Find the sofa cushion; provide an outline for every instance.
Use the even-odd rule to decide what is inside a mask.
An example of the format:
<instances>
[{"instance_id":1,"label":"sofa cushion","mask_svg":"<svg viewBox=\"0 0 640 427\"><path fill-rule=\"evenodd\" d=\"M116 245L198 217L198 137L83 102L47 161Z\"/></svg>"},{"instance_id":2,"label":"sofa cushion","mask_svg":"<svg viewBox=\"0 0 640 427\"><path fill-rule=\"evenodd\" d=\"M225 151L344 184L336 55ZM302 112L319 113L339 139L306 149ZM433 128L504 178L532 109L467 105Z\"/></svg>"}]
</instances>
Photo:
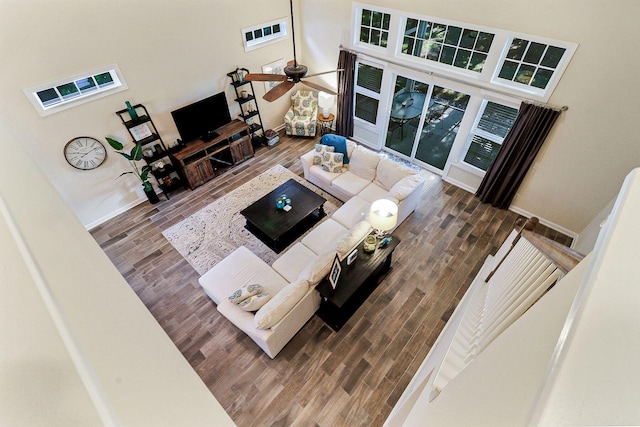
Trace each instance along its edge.
<instances>
[{"instance_id":1,"label":"sofa cushion","mask_svg":"<svg viewBox=\"0 0 640 427\"><path fill-rule=\"evenodd\" d=\"M337 241L336 248L338 256L341 260L345 258L372 230L371 225L366 221L361 221L345 234Z\"/></svg>"},{"instance_id":2,"label":"sofa cushion","mask_svg":"<svg viewBox=\"0 0 640 427\"><path fill-rule=\"evenodd\" d=\"M301 240L302 245L303 244L312 251L317 254L321 254L328 251L334 251L337 240L349 230L336 221L331 218L329 218L318 225Z\"/></svg>"},{"instance_id":3,"label":"sofa cushion","mask_svg":"<svg viewBox=\"0 0 640 427\"><path fill-rule=\"evenodd\" d=\"M321 144L316 144L314 148L313 164L316 165L321 165L324 154L328 152L334 152L335 148L334 147Z\"/></svg>"},{"instance_id":4,"label":"sofa cushion","mask_svg":"<svg viewBox=\"0 0 640 427\"><path fill-rule=\"evenodd\" d=\"M298 279L303 279L308 281L310 285L314 285L320 282L329 272L336 254L336 251L328 251L317 256L305 266L298 276Z\"/></svg>"},{"instance_id":5,"label":"sofa cushion","mask_svg":"<svg viewBox=\"0 0 640 427\"><path fill-rule=\"evenodd\" d=\"M256 312L254 319L254 326L258 329L268 329L275 325L299 302L309 289L309 283L305 280L298 280L287 285L270 299L265 305Z\"/></svg>"},{"instance_id":6,"label":"sofa cushion","mask_svg":"<svg viewBox=\"0 0 640 427\"><path fill-rule=\"evenodd\" d=\"M415 173L413 170L405 166L400 163L387 158L381 158L376 169L376 174L374 182L386 190L389 190L392 186L405 177Z\"/></svg>"},{"instance_id":7,"label":"sofa cushion","mask_svg":"<svg viewBox=\"0 0 640 427\"><path fill-rule=\"evenodd\" d=\"M338 222L342 225L349 229L359 222L367 218L370 210L371 203L358 195L350 198L350 199L334 212L331 218Z\"/></svg>"},{"instance_id":8,"label":"sofa cushion","mask_svg":"<svg viewBox=\"0 0 640 427\"><path fill-rule=\"evenodd\" d=\"M335 152L341 153L344 155L344 159L343 163L348 165L349 161L349 154L348 156L346 137L333 134L327 134L322 136L320 140L320 144L331 146L335 148Z\"/></svg>"},{"instance_id":9,"label":"sofa cushion","mask_svg":"<svg viewBox=\"0 0 640 427\"><path fill-rule=\"evenodd\" d=\"M263 306L271 299L271 295L267 293L260 293L249 297L245 299L238 304L238 307L245 311L253 312L259 310Z\"/></svg>"},{"instance_id":10,"label":"sofa cushion","mask_svg":"<svg viewBox=\"0 0 640 427\"><path fill-rule=\"evenodd\" d=\"M329 188L331 187L333 181L342 174L336 173L327 172L322 169L321 165L312 165L309 170L309 175L319 183L319 185Z\"/></svg>"},{"instance_id":11,"label":"sofa cushion","mask_svg":"<svg viewBox=\"0 0 640 427\"><path fill-rule=\"evenodd\" d=\"M266 263L246 247L241 246L222 260L200 278L199 282L209 297L218 305L237 289L248 284L259 284L263 286L263 291L274 295L282 288L289 283Z\"/></svg>"},{"instance_id":12,"label":"sofa cushion","mask_svg":"<svg viewBox=\"0 0 640 427\"><path fill-rule=\"evenodd\" d=\"M361 177L353 173L349 169L349 171L343 173L334 179L331 184L334 187L339 191L353 196L357 194L365 188L371 181ZM350 163L350 168L353 168L354 164L353 159L351 165Z\"/></svg>"},{"instance_id":13,"label":"sofa cushion","mask_svg":"<svg viewBox=\"0 0 640 427\"><path fill-rule=\"evenodd\" d=\"M247 298L260 293L263 291L263 287L258 284L250 284L241 287L232 293L228 298L232 303L238 304Z\"/></svg>"},{"instance_id":14,"label":"sofa cushion","mask_svg":"<svg viewBox=\"0 0 640 427\"><path fill-rule=\"evenodd\" d=\"M323 154L321 164L322 169L326 172L335 173L342 173L344 155L341 153L327 152Z\"/></svg>"},{"instance_id":15,"label":"sofa cushion","mask_svg":"<svg viewBox=\"0 0 640 427\"><path fill-rule=\"evenodd\" d=\"M351 155L350 166L349 170L354 174L370 182L374 180L376 175L376 169L380 158L378 154L362 146L358 145Z\"/></svg>"},{"instance_id":16,"label":"sofa cushion","mask_svg":"<svg viewBox=\"0 0 640 427\"><path fill-rule=\"evenodd\" d=\"M317 256L318 255L300 242L298 242L291 247L276 260L273 262L272 267L275 270L289 282L292 282L298 279L300 274L308 264L314 261Z\"/></svg>"},{"instance_id":17,"label":"sofa cushion","mask_svg":"<svg viewBox=\"0 0 640 427\"><path fill-rule=\"evenodd\" d=\"M390 189L388 193L389 197L395 198L399 201L403 200L417 188L422 180L417 174L406 177L399 181Z\"/></svg>"},{"instance_id":18,"label":"sofa cushion","mask_svg":"<svg viewBox=\"0 0 640 427\"><path fill-rule=\"evenodd\" d=\"M370 203L372 203L376 200L386 198L388 191L384 189L375 183L371 183L357 195L366 200Z\"/></svg>"}]
</instances>

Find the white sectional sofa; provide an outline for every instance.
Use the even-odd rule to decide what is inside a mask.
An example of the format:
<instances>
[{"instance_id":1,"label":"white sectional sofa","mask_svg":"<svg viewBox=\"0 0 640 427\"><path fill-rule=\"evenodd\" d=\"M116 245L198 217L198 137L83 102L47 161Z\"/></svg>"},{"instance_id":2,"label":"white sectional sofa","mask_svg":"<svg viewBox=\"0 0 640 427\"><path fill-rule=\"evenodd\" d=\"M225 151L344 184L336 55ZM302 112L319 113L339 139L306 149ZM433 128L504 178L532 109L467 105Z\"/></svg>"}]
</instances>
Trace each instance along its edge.
<instances>
[{"instance_id":1,"label":"white sectional sofa","mask_svg":"<svg viewBox=\"0 0 640 427\"><path fill-rule=\"evenodd\" d=\"M301 160L304 172L304 178L343 201L348 203L353 215L368 213L371 203L376 200L386 198L395 202L398 206L398 224L402 223L417 207L424 185L424 181L415 170L383 156L348 139L346 143L349 162L341 173L334 173L323 170L322 166L313 162L317 152L313 150L301 156Z\"/></svg>"},{"instance_id":2,"label":"white sectional sofa","mask_svg":"<svg viewBox=\"0 0 640 427\"><path fill-rule=\"evenodd\" d=\"M338 221L332 216L318 225L300 241L287 250L270 266L245 247L238 248L201 277L198 281L208 296L216 303L218 311L259 345L269 357L274 358L281 350L316 312L320 304L320 297L315 287L328 273L336 254L342 259L358 245L371 230L371 226L365 220L355 223ZM236 290L248 284L260 284L273 298L255 313L244 311L229 300L229 296Z\"/></svg>"}]
</instances>

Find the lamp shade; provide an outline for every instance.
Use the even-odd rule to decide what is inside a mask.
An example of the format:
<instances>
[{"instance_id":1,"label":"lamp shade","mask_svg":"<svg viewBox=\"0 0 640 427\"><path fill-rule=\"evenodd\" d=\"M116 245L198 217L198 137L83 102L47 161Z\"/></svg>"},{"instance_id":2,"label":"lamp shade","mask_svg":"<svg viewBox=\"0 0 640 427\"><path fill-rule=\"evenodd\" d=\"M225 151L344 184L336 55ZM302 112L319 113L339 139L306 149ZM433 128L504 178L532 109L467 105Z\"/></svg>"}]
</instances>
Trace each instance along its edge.
<instances>
[{"instance_id":1,"label":"lamp shade","mask_svg":"<svg viewBox=\"0 0 640 427\"><path fill-rule=\"evenodd\" d=\"M326 118L330 117L329 116L329 110L333 105L333 97L331 94L321 91L320 91L318 95L318 105L323 111L323 116Z\"/></svg>"},{"instance_id":2,"label":"lamp shade","mask_svg":"<svg viewBox=\"0 0 640 427\"><path fill-rule=\"evenodd\" d=\"M377 230L378 234L390 230L396 226L398 217L398 206L393 202L387 199L379 199L372 203L369 215L369 222L373 228Z\"/></svg>"}]
</instances>

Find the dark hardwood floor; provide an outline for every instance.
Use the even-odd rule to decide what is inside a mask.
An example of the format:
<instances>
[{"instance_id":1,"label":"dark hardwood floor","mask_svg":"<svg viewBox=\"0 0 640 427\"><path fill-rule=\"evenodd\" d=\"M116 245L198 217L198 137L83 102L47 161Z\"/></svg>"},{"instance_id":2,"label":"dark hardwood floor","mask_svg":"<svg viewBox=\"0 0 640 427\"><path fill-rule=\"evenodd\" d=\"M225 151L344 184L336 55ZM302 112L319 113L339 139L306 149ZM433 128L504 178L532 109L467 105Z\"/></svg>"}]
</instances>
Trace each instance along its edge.
<instances>
[{"instance_id":1,"label":"dark hardwood floor","mask_svg":"<svg viewBox=\"0 0 640 427\"><path fill-rule=\"evenodd\" d=\"M336 334L317 318L312 318L275 359L271 360L247 337L221 316L197 283L198 275L162 236L161 231L188 216L277 163L302 176L302 168L298 157L312 147L314 140L281 136L281 142L274 147L260 149L252 159L194 191L183 191L156 205L144 203L93 229L92 235L238 426L381 426L437 337L487 255L494 252L511 230L519 215L480 203L472 194L439 180L423 193L419 208L394 232L403 240L395 251L393 267L377 289L344 327ZM570 239L540 225L538 232L569 246Z\"/></svg>"}]
</instances>

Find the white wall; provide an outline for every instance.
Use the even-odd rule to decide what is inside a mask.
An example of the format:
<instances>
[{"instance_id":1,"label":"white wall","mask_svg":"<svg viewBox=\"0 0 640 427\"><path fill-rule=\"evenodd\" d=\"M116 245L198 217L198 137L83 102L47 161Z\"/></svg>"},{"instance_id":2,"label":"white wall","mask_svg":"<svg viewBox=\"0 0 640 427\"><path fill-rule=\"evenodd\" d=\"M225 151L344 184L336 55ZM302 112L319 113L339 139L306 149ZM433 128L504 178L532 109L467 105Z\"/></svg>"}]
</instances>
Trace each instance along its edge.
<instances>
[{"instance_id":1,"label":"white wall","mask_svg":"<svg viewBox=\"0 0 640 427\"><path fill-rule=\"evenodd\" d=\"M640 147L633 124L639 112L637 99L640 94L640 88L635 81L635 70L640 67L640 57L633 54L640 31L634 20L640 13L640 3L630 0L611 2L596 0L540 1L534 8L526 1L488 0L480 2L465 0L438 1L406 0L401 5L389 0L371 0L364 3L546 37L578 43L579 47L549 103L553 105L569 105L569 111L563 113L546 142L514 201L514 206L522 212L529 212L577 235L616 194L626 174L640 163ZM305 60L312 70L323 67L330 59L337 58L340 43L346 44L351 15L351 2L342 0L313 1L301 0L306 40L311 40L305 46ZM312 50L320 56L306 57ZM311 49L320 43L324 49ZM331 16L328 22L324 19L330 11Z\"/></svg>"},{"instance_id":2,"label":"white wall","mask_svg":"<svg viewBox=\"0 0 640 427\"><path fill-rule=\"evenodd\" d=\"M68 165L62 155L63 146L75 136L85 135L101 139L108 135L128 142L129 137L114 111L124 108L125 100L145 104L166 143L174 141L178 135L169 111L222 90L226 90L233 118L239 113L226 73L239 66L261 73L261 66L278 59L292 57L291 38L245 54L242 44L241 28L277 19L289 14L289 2L256 2L249 7L245 2L192 0L182 1L105 1L64 0L57 2L38 0L0 2L0 93L0 114L16 140L24 147L84 225L90 226L144 199L139 183L132 175L114 180L122 172L128 170L126 162L120 156L110 155L104 165L94 171L79 171ZM24 88L88 71L117 62L130 89L43 118L39 116L22 92ZM288 100L284 97L274 103L258 102L266 128L282 125ZM258 83L253 85L259 98L264 94L264 84Z\"/></svg>"}]
</instances>

